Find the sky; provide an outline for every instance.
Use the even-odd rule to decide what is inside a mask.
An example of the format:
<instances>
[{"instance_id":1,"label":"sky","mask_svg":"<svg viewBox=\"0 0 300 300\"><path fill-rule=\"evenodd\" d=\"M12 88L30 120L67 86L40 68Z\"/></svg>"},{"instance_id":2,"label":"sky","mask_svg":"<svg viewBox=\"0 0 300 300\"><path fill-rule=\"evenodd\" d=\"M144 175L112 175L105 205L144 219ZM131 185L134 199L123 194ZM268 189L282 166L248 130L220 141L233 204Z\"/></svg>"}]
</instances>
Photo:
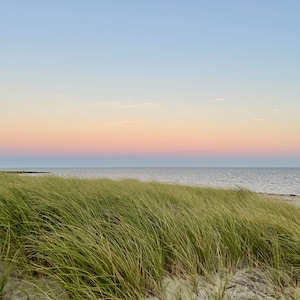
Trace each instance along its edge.
<instances>
[{"instance_id":1,"label":"sky","mask_svg":"<svg viewBox=\"0 0 300 300\"><path fill-rule=\"evenodd\" d=\"M54 0L50 1L30 0L11 0L1 2L0 19L0 168L21 167L143 167L147 166L238 167L300 167L300 34L300 0L211 0L154 0L150 1L124 0Z\"/></svg>"}]
</instances>

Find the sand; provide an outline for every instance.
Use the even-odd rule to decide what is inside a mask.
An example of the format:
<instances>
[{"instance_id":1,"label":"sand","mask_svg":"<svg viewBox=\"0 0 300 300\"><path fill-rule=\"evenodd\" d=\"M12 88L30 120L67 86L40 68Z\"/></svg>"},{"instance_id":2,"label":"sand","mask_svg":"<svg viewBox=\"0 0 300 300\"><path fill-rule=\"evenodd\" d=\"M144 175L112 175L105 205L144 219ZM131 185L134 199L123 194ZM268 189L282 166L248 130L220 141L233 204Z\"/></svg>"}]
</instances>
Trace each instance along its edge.
<instances>
[{"instance_id":1,"label":"sand","mask_svg":"<svg viewBox=\"0 0 300 300\"><path fill-rule=\"evenodd\" d=\"M166 277L163 282L163 286L164 292L160 297L156 296L151 296L147 297L147 300L158 300L162 299L167 300L185 299L202 300L216 299L231 300L264 300L287 299L285 300L300 299L300 287L287 287L280 289L270 282L269 277L266 272L256 268L243 268L232 271L226 271L222 274L216 274L209 279L199 276L195 279L178 278ZM259 195L280 201L286 201L300 208L300 195L267 194L259 193Z\"/></svg>"},{"instance_id":2,"label":"sand","mask_svg":"<svg viewBox=\"0 0 300 300\"><path fill-rule=\"evenodd\" d=\"M300 289L295 287L284 288L280 289L273 284L268 278L267 274L261 270L256 268L242 268L231 272L227 271L221 275L222 274L216 274L208 280L200 276L193 280L189 280L182 278L174 278L168 277L164 279L163 284L164 292L160 297L156 296L150 296L145 300L175 300L179 299L188 300L210 300L214 299L231 300L271 300L284 299L289 300L296 299L300 299Z\"/></svg>"}]
</instances>

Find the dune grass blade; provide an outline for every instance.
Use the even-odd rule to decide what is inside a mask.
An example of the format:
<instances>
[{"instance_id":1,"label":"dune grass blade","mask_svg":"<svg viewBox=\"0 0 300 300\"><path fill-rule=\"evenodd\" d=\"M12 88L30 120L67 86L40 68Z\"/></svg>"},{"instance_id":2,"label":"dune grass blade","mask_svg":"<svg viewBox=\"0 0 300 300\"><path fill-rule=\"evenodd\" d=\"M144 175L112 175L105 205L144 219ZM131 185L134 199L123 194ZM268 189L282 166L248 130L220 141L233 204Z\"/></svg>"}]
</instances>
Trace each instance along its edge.
<instances>
[{"instance_id":1,"label":"dune grass blade","mask_svg":"<svg viewBox=\"0 0 300 300\"><path fill-rule=\"evenodd\" d=\"M217 272L249 266L258 267L267 270L270 277L277 286L297 285L300 274L300 210L288 204L264 198L245 190L226 190L180 186L156 183L145 183L132 180L115 181L104 179L99 180L65 179L47 176L33 177L8 174L0 174L0 249L2 262L13 261L15 266L29 279L36 277L53 277L65 291L70 299L143 299L148 294L162 294L162 282L166 275L195 277L200 274L209 279ZM3 293L5 283L4 276L0 288Z\"/></svg>"}]
</instances>

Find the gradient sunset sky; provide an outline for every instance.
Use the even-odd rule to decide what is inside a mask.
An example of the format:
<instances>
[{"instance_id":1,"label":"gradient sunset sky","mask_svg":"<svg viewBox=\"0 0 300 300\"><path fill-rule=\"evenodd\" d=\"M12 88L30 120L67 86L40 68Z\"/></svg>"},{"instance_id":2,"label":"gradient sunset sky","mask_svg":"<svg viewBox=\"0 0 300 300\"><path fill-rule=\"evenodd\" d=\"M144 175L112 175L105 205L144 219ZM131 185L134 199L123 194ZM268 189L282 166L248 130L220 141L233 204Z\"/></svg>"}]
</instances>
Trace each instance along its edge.
<instances>
[{"instance_id":1,"label":"gradient sunset sky","mask_svg":"<svg viewBox=\"0 0 300 300\"><path fill-rule=\"evenodd\" d=\"M203 1L199 0L158 0L146 1L118 0L114 1L90 0L85 1L67 0L12 0L1 2L0 17L1 44L0 57L0 167L7 168L12 167L143 166L285 166L300 167L300 0L295 0L234 0Z\"/></svg>"}]
</instances>

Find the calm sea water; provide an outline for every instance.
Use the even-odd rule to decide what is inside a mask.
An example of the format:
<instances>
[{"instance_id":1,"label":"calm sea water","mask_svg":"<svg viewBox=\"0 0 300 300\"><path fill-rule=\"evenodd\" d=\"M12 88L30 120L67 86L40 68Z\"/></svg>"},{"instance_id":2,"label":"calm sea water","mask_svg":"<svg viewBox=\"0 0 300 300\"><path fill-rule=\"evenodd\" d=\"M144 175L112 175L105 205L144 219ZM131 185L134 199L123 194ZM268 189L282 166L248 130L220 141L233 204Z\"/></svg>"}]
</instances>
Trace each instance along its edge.
<instances>
[{"instance_id":1,"label":"calm sea water","mask_svg":"<svg viewBox=\"0 0 300 300\"><path fill-rule=\"evenodd\" d=\"M240 187L249 189L256 192L283 194L293 194L300 195L300 168L53 168L49 169L25 169L33 171L47 171L56 176L86 178L106 178L117 179L132 178L144 181L154 181L197 186L209 186L227 188L231 188Z\"/></svg>"}]
</instances>

